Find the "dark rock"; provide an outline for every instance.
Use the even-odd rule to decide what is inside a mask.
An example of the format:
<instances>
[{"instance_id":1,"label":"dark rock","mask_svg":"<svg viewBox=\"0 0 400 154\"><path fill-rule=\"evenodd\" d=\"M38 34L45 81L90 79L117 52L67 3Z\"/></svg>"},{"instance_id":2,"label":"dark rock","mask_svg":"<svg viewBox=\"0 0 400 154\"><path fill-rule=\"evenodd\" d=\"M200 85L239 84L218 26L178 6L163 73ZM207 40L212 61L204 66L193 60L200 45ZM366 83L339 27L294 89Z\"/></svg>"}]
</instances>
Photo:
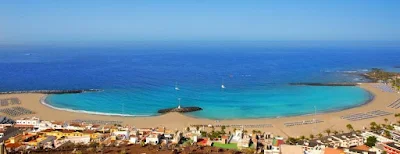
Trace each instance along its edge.
<instances>
[{"instance_id":1,"label":"dark rock","mask_svg":"<svg viewBox=\"0 0 400 154\"><path fill-rule=\"evenodd\" d=\"M188 112L192 112L202 110L202 108L198 107L183 107L179 108L171 108L158 110L158 113L162 113L163 115L163 113L176 112L183 113Z\"/></svg>"}]
</instances>

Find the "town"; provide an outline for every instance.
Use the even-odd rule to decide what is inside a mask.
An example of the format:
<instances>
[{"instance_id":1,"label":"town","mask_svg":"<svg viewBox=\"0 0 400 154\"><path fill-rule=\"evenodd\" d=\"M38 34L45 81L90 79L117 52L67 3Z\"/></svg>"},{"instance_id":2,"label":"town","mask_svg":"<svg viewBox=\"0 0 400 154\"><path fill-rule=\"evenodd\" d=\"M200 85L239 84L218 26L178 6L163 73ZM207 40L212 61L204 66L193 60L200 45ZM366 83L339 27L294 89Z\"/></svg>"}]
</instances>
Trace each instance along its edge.
<instances>
[{"instance_id":1,"label":"town","mask_svg":"<svg viewBox=\"0 0 400 154\"><path fill-rule=\"evenodd\" d=\"M34 117L30 117L14 120L4 117L0 117L0 129L1 153L82 153L201 153L253 153L276 154L366 154L395 154L400 153L400 125L390 122L386 119L384 124L371 123L369 128L362 130L354 130L351 124L346 125L347 131L340 131L327 129L320 133L315 135L292 137L276 136L273 134L244 126L232 125L194 125L179 129L169 129L164 127L146 128L136 128L133 126L123 126L121 121L84 120L62 121L47 121ZM395 114L397 118L400 114Z\"/></svg>"}]
</instances>

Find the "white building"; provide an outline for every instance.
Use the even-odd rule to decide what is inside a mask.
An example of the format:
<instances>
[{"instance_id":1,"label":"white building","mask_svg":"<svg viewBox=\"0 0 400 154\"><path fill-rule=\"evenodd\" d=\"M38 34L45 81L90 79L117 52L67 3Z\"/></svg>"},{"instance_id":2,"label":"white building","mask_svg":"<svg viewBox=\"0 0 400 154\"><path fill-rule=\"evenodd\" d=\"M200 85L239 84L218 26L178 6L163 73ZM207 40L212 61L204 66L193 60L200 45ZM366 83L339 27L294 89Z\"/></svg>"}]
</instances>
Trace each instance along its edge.
<instances>
[{"instance_id":1,"label":"white building","mask_svg":"<svg viewBox=\"0 0 400 154\"><path fill-rule=\"evenodd\" d=\"M131 135L129 139L129 143L134 144L138 143L138 141L139 141L137 136L133 135Z\"/></svg>"},{"instance_id":2,"label":"white building","mask_svg":"<svg viewBox=\"0 0 400 154\"><path fill-rule=\"evenodd\" d=\"M160 134L152 134L146 137L146 142L144 143L148 144L152 144L156 145L160 143L160 138L161 138Z\"/></svg>"},{"instance_id":3,"label":"white building","mask_svg":"<svg viewBox=\"0 0 400 154\"><path fill-rule=\"evenodd\" d=\"M89 144L90 142L90 136L70 136L72 137L67 137L63 140L67 142L69 141L76 144L78 143L85 144Z\"/></svg>"},{"instance_id":4,"label":"white building","mask_svg":"<svg viewBox=\"0 0 400 154\"><path fill-rule=\"evenodd\" d=\"M116 131L112 132L112 134L110 135L118 137L120 139L128 139L129 137L129 133L130 135L129 130L119 130L121 131Z\"/></svg>"},{"instance_id":5,"label":"white building","mask_svg":"<svg viewBox=\"0 0 400 154\"><path fill-rule=\"evenodd\" d=\"M377 141L380 142L386 142L384 143L389 142L394 142L394 141L383 136L367 131L364 132L360 135L364 138L365 142L368 137L372 136L376 137Z\"/></svg>"},{"instance_id":6,"label":"white building","mask_svg":"<svg viewBox=\"0 0 400 154\"><path fill-rule=\"evenodd\" d=\"M35 117L30 117L32 118L24 118L17 120L16 121L16 125L27 125L38 126L40 122L40 119Z\"/></svg>"}]
</instances>

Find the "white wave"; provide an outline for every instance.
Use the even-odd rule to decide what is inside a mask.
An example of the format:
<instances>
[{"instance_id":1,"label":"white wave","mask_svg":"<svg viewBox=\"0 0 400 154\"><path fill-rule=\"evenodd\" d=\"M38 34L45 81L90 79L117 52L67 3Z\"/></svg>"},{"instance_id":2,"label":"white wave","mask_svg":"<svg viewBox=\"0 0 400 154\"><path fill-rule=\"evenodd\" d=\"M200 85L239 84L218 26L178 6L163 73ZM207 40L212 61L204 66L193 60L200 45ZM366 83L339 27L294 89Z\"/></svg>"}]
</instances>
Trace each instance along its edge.
<instances>
[{"instance_id":1,"label":"white wave","mask_svg":"<svg viewBox=\"0 0 400 154\"><path fill-rule=\"evenodd\" d=\"M111 113L99 112L91 111L81 110L77 110L65 108L61 108L53 106L47 103L45 99L46 99L46 96L45 96L40 99L41 104L42 104L50 108L58 110L71 112L80 113L90 114L97 115L115 116L130 117L142 117L153 116L151 115L139 115L125 114Z\"/></svg>"}]
</instances>

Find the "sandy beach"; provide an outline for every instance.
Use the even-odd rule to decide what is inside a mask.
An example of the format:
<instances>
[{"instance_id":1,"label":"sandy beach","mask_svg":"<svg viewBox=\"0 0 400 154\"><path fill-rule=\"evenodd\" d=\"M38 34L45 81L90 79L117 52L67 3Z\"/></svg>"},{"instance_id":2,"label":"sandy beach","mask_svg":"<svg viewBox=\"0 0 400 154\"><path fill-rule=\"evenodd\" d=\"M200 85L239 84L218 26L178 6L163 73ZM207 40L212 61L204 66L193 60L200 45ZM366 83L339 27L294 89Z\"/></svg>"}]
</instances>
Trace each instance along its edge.
<instances>
[{"instance_id":1,"label":"sandy beach","mask_svg":"<svg viewBox=\"0 0 400 154\"><path fill-rule=\"evenodd\" d=\"M365 83L360 85L358 85L371 93L375 96L371 102L357 107L334 112L317 114L316 116L312 115L307 115L290 117L274 118L248 119L243 119L221 120L217 121L209 119L198 118L192 117L177 113L169 113L164 115L148 117L130 117L112 116L98 115L57 110L41 104L41 99L46 95L42 94L10 94L0 95L0 99L15 97L20 98L21 104L17 105L1 106L0 109L12 107L16 106L20 106L35 112L35 114L26 115L9 118L17 119L25 117L30 117L34 116L44 120L64 121L80 119L89 120L111 120L122 121L124 125L129 125L137 127L153 127L164 126L170 129L182 129L192 124L202 124L206 125L210 124L243 125L272 124L273 127L255 128L244 128L250 131L254 129L270 132L282 136L289 136L296 137L302 135L316 134L321 133L328 128L332 130L343 131L347 132L346 124L350 124L356 129L363 129L363 127L369 127L370 122L385 123L384 118L390 119L388 123L398 121L393 115L398 112L396 109L386 107L391 103L400 98L400 94L394 93L384 92L372 86L374 83ZM364 113L375 110L379 110L389 112L394 114L356 121L351 121L340 118L343 116L359 113ZM300 122L306 120L312 120L315 118L324 121L323 123L302 125L288 127L284 125L284 123L291 122ZM3 113L0 113L3 116L9 116Z\"/></svg>"}]
</instances>

